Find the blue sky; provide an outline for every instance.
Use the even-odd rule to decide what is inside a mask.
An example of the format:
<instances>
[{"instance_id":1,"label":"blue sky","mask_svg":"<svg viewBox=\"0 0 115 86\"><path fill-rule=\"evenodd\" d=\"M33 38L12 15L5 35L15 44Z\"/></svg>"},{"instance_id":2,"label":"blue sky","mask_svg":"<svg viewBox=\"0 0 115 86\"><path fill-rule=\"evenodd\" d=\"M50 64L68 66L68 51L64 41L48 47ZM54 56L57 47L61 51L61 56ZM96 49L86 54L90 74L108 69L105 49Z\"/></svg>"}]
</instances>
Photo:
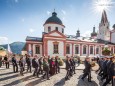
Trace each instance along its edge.
<instances>
[{"instance_id":1,"label":"blue sky","mask_svg":"<svg viewBox=\"0 0 115 86\"><path fill-rule=\"evenodd\" d=\"M93 11L96 10L92 8L94 8L93 1L95 0L0 0L0 44L2 44L8 42L21 41L25 41L26 36L30 36L41 37L44 29L43 30L43 25L45 22L47 18L49 18L54 10L55 9L57 13L59 18L61 19L63 23L66 27L65 30L65 34L74 35L75 35L79 27L79 29L82 35L85 36L89 35L90 32L92 32L92 29L94 25L96 26L96 30L98 30L99 23L101 19L101 13ZM107 11L108 21L109 19L110 25L110 29L112 29L112 25L115 24L114 17L115 19L115 7L112 7L110 11ZM115 0L111 0L113 1Z\"/></svg>"}]
</instances>

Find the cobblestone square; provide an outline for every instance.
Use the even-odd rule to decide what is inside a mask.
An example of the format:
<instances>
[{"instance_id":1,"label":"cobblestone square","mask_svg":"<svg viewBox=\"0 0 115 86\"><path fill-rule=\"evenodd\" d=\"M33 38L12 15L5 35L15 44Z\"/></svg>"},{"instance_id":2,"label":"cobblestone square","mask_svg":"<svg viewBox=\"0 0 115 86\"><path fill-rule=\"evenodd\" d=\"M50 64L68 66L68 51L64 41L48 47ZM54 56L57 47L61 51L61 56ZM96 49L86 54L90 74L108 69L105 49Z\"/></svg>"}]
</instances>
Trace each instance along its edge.
<instances>
[{"instance_id":1,"label":"cobblestone square","mask_svg":"<svg viewBox=\"0 0 115 86\"><path fill-rule=\"evenodd\" d=\"M86 78L83 82L81 79L80 79L83 73L83 71L81 68L80 70L76 69L76 74L71 77L70 80L66 81L65 82L65 77L64 79L66 72L67 71L63 68L62 70L61 68L61 73L55 75L51 77L50 76L50 80L42 79L40 75L40 78L34 77L33 78L32 73L30 73L24 72L24 76L20 76L18 71L18 73L13 73L12 70L12 66L10 66L10 69L5 69L4 65L0 70L0 86L101 86L102 84L101 80L99 83L100 77L94 72L96 71L92 71L92 82L88 82ZM110 85L112 84L108 85L108 86L112 86Z\"/></svg>"}]
</instances>

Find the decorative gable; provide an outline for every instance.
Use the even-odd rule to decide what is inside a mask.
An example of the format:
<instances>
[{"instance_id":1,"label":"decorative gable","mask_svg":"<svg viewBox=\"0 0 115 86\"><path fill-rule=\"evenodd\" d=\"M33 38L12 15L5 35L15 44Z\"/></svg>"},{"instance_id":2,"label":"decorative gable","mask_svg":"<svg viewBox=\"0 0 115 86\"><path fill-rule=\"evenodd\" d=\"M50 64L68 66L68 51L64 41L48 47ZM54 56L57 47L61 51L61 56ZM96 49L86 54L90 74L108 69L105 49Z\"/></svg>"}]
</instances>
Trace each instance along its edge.
<instances>
[{"instance_id":1,"label":"decorative gable","mask_svg":"<svg viewBox=\"0 0 115 86\"><path fill-rule=\"evenodd\" d=\"M59 38L57 37L62 38L66 38L66 36L58 31L54 30L55 31L51 31L50 33L43 35L46 37L54 37Z\"/></svg>"}]
</instances>

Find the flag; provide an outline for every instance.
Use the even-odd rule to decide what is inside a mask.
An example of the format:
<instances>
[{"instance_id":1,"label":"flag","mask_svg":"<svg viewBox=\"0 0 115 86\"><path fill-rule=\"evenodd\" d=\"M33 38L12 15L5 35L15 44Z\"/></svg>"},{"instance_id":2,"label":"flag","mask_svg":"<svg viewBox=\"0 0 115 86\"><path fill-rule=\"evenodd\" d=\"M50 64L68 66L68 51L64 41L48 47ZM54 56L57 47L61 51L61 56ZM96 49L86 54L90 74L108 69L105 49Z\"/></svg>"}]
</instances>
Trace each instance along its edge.
<instances>
[{"instance_id":1,"label":"flag","mask_svg":"<svg viewBox=\"0 0 115 86\"><path fill-rule=\"evenodd\" d=\"M8 46L7 50L9 54L13 54L12 53L9 43Z\"/></svg>"}]
</instances>

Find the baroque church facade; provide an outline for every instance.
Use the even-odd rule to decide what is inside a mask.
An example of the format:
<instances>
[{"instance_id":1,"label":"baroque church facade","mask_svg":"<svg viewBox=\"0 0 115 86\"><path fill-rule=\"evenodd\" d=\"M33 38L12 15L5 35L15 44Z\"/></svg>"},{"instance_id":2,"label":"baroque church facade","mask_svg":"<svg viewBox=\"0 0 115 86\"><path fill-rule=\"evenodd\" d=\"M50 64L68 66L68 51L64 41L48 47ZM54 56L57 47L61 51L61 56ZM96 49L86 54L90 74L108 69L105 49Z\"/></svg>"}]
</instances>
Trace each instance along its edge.
<instances>
[{"instance_id":1,"label":"baroque church facade","mask_svg":"<svg viewBox=\"0 0 115 86\"><path fill-rule=\"evenodd\" d=\"M102 56L102 49L103 51L104 47L108 47L111 51L111 53L115 53L115 44L114 46L115 40L115 24L113 27L114 29L112 30L110 30L109 20L108 22L106 11L103 11L101 21L99 25L99 30L98 34L95 30L95 27L93 27L93 32L91 33L91 37L84 37L80 36L80 31L78 30L76 34L77 35L65 35L64 32L65 27L62 22L57 16L57 13L55 12L52 13L52 16L47 19L43 26L44 26L44 31L42 37L33 37L27 36L26 40L26 44L23 50L23 54L25 51L26 55L27 53L31 55L32 56L36 55L41 56L61 56L59 57L68 56L78 56L83 57L90 56L88 57L98 56Z\"/></svg>"}]
</instances>

